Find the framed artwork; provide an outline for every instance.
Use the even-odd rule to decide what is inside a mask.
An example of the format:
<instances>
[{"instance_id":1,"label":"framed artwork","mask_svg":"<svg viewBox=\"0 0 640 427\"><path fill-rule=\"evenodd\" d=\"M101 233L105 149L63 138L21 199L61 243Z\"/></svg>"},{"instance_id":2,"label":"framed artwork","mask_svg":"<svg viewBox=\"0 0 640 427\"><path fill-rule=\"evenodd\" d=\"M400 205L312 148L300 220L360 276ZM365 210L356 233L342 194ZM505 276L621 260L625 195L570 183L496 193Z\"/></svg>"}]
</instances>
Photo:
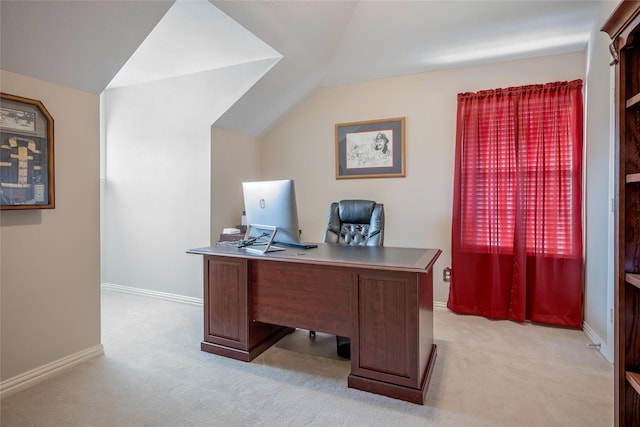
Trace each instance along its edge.
<instances>
[{"instance_id":1,"label":"framed artwork","mask_svg":"<svg viewBox=\"0 0 640 427\"><path fill-rule=\"evenodd\" d=\"M335 128L336 140L335 144L336 164L336 179L402 177L406 176L405 167L405 117L336 124Z\"/></svg>"},{"instance_id":2,"label":"framed artwork","mask_svg":"<svg viewBox=\"0 0 640 427\"><path fill-rule=\"evenodd\" d=\"M17 209L51 209L55 207L54 196L54 120L40 101L3 93L0 93L0 210Z\"/></svg>"}]
</instances>

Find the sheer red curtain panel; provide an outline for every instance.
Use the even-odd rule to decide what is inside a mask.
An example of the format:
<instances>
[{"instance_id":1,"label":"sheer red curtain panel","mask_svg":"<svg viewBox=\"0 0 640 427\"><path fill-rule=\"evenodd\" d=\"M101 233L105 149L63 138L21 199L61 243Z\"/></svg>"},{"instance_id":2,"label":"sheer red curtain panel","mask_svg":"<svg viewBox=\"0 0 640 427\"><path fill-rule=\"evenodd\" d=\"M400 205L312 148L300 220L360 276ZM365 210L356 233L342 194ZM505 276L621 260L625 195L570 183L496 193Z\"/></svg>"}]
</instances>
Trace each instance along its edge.
<instances>
[{"instance_id":1,"label":"sheer red curtain panel","mask_svg":"<svg viewBox=\"0 0 640 427\"><path fill-rule=\"evenodd\" d=\"M567 81L458 94L452 233L452 271L448 307L456 313L481 315L493 319L510 319L581 328L583 295L582 192L583 107L582 101L582 80Z\"/></svg>"}]
</instances>

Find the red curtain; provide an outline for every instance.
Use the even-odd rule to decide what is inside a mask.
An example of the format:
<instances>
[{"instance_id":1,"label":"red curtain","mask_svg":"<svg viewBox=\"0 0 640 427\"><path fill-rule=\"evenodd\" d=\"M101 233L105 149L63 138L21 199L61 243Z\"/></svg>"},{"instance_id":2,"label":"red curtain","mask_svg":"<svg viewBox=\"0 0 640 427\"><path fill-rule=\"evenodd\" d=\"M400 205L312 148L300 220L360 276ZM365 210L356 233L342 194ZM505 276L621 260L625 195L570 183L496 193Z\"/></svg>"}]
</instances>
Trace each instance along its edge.
<instances>
[{"instance_id":1,"label":"red curtain","mask_svg":"<svg viewBox=\"0 0 640 427\"><path fill-rule=\"evenodd\" d=\"M575 327L582 326L583 274L583 254L581 208L582 153L583 137L582 80L570 81L458 94L458 101L452 237L452 273L448 306L453 312L480 315L496 319L509 319Z\"/></svg>"}]
</instances>

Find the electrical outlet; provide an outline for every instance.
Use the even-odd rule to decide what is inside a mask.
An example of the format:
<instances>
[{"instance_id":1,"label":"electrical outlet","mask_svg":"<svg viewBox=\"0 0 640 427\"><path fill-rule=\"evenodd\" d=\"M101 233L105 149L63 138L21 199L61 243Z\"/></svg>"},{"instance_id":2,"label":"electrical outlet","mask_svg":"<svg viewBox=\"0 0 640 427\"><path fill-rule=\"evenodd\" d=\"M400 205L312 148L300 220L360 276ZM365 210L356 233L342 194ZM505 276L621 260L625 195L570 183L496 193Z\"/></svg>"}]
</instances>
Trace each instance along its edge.
<instances>
[{"instance_id":1,"label":"electrical outlet","mask_svg":"<svg viewBox=\"0 0 640 427\"><path fill-rule=\"evenodd\" d=\"M446 282L450 282L451 278L451 268L449 267L445 267L443 270L443 276L442 280Z\"/></svg>"}]
</instances>

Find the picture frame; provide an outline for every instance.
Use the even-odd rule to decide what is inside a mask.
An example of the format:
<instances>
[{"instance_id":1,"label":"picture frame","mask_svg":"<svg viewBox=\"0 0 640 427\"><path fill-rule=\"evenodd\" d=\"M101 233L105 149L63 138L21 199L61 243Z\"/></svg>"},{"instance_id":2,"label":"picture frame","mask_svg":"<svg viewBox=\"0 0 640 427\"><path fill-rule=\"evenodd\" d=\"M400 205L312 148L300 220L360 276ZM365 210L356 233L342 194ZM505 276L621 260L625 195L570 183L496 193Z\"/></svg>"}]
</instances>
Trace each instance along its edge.
<instances>
[{"instance_id":1,"label":"picture frame","mask_svg":"<svg viewBox=\"0 0 640 427\"><path fill-rule=\"evenodd\" d=\"M0 210L43 209L55 209L54 174L54 120L44 105L40 101L0 92Z\"/></svg>"},{"instance_id":2,"label":"picture frame","mask_svg":"<svg viewBox=\"0 0 640 427\"><path fill-rule=\"evenodd\" d=\"M405 117L392 118L335 124L335 133L336 179L374 178L406 177L405 164Z\"/></svg>"}]
</instances>

